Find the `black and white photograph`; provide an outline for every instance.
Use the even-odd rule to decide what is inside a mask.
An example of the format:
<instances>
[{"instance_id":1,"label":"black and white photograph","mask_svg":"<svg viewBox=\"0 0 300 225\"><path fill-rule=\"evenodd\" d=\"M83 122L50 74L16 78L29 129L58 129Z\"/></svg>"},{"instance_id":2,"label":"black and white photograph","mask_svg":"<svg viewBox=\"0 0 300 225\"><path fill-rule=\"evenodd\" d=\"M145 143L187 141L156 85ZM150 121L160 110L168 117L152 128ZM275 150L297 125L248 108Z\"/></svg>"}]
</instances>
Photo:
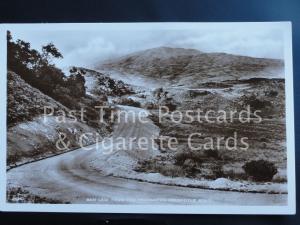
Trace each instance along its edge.
<instances>
[{"instance_id":1,"label":"black and white photograph","mask_svg":"<svg viewBox=\"0 0 300 225\"><path fill-rule=\"evenodd\" d=\"M158 213L164 212L175 213L292 214L295 209L294 126L291 45L291 27L289 22L260 23L131 23L59 24L13 24L2 25L1 47L7 50L1 53L1 68L7 96L6 100L6 127L2 127L5 147L0 159L4 169L2 178L7 187L1 194L6 197L1 207L10 210L26 210L30 206L30 211L64 211Z\"/></svg>"}]
</instances>

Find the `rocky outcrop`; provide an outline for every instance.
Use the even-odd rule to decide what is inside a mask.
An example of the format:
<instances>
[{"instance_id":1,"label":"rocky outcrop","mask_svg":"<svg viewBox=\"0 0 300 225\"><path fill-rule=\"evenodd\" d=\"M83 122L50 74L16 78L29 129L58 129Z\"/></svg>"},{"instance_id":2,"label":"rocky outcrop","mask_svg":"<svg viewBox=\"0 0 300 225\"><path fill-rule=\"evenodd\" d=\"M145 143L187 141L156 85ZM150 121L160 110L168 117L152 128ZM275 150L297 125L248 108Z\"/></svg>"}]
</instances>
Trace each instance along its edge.
<instances>
[{"instance_id":1,"label":"rocky outcrop","mask_svg":"<svg viewBox=\"0 0 300 225\"><path fill-rule=\"evenodd\" d=\"M90 69L83 68L79 68L85 72L84 76L85 80L85 84L88 95L89 94L100 96L121 96L134 93L131 87L122 81L110 78L110 77L100 72L95 71Z\"/></svg>"}]
</instances>

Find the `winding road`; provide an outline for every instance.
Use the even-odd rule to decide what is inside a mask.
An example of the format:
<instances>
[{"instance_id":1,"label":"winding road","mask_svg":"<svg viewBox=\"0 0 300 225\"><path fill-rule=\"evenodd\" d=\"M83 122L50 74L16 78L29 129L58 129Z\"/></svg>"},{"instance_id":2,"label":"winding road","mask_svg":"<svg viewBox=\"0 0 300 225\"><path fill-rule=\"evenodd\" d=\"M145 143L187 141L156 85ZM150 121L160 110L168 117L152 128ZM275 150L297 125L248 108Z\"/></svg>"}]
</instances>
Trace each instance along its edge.
<instances>
[{"instance_id":1,"label":"winding road","mask_svg":"<svg viewBox=\"0 0 300 225\"><path fill-rule=\"evenodd\" d=\"M225 205L285 205L287 200L287 195L276 194L248 193L221 191L163 185L144 182L111 176L102 171L103 166L112 166L112 163L118 164L116 169L127 168L124 161L110 161L111 156L116 154L105 155L100 153L99 146L95 145L89 146L89 150L82 148L66 153L24 165L12 169L7 172L7 185L10 187L21 187L36 195L71 203L124 204L172 204ZM128 121L119 123L115 128L112 138L123 137L136 137L157 132L149 121L145 123ZM94 167L95 159L102 166ZM129 155L134 158L136 155Z\"/></svg>"}]
</instances>

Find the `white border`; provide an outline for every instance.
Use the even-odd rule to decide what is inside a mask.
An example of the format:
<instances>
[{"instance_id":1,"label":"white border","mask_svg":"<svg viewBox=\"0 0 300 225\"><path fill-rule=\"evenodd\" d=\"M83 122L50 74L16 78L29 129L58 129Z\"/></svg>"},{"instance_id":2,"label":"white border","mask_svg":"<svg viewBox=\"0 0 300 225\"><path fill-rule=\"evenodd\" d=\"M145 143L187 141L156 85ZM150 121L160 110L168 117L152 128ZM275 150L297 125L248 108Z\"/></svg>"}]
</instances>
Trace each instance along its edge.
<instances>
[{"instance_id":1,"label":"white border","mask_svg":"<svg viewBox=\"0 0 300 225\"><path fill-rule=\"evenodd\" d=\"M150 213L187 214L295 214L296 210L295 166L294 118L293 85L292 43L292 39L291 22L272 22L246 23L241 23L75 23L69 24L65 23L61 24L0 24L0 91L1 95L0 126L0 145L1 149L0 154L0 210L5 211L44 212L73 212L130 213ZM6 108L6 99L7 95L6 88L7 67L6 60L6 30L12 29L14 30L18 29L30 32L36 30L40 31L47 30L63 31L72 30L91 30L95 29L118 30L151 30L169 29L176 30L189 29L210 28L212 27L217 28L221 26L231 28L235 26L239 26L272 27L282 29L284 36L284 51L285 73L286 105L286 124L287 146L288 205L284 206L231 206L209 205L190 206L160 205L117 205L73 204L42 204L6 203Z\"/></svg>"}]
</instances>

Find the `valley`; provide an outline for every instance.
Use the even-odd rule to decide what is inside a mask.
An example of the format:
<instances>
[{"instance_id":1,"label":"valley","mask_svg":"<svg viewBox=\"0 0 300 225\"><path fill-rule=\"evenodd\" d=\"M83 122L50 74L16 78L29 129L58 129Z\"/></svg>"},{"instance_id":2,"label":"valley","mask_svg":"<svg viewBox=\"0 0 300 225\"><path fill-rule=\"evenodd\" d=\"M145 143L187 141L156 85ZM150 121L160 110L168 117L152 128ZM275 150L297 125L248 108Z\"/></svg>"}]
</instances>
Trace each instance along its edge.
<instances>
[{"instance_id":1,"label":"valley","mask_svg":"<svg viewBox=\"0 0 300 225\"><path fill-rule=\"evenodd\" d=\"M8 171L8 193L11 202L18 201L12 191L21 186L25 191L47 198L72 203L85 202L91 196L107 199L110 204L116 203L119 197L129 195L139 198L159 198L159 196L184 199L189 198L202 199L197 203L224 204L237 204L231 198L230 191L236 193L235 198L243 199L241 204L268 205L281 205L286 203L287 193L285 130L285 84L283 73L284 66L282 60L254 58L220 53L205 53L191 49L160 47L139 52L97 64L93 68L73 67L84 79L84 94L71 100L76 109L87 107L86 124L79 120L72 124L68 115L64 125L55 122L56 114L48 115L49 121L46 125L41 119L40 107L33 107L37 113L33 114L30 108L30 119L20 114L8 129L8 142L9 166L14 167ZM272 169L272 178L268 175L260 180L246 171L246 164L252 161L263 164L263 168ZM29 97L39 95L34 99L47 98L46 102L68 113L73 107L60 100L60 96L55 100L33 89ZM69 152L55 150L55 142L60 132L67 133L73 149L79 149ZM99 140L90 134L83 147L78 145L78 138L85 133L100 133L104 139ZM104 116L105 124L100 123L95 106L107 106ZM246 145L240 142L224 141L236 134L247 142L248 148L243 150ZM159 139L168 140L172 138L177 139L176 148L172 149ZM214 140L223 136L223 141L217 147L211 142L207 144L207 140ZM122 115L116 116L120 111L133 113L133 118L126 118ZM26 82L13 75L20 85L32 89ZM191 150L191 146L207 145L205 149ZM140 137L149 141L142 146L137 142ZM189 135L193 133L200 134L188 143ZM19 166L24 163L51 156L56 156ZM24 107L30 104L20 94ZM162 108L167 109L163 117L159 114ZM144 122L135 117L141 112ZM204 196L211 193L216 197L212 199ZM126 146L131 142L129 147L125 147L119 138L123 138ZM23 108L10 107L23 113ZM230 150L233 144L237 145L235 150ZM199 116L196 112L200 110L203 114ZM139 202L144 205L148 200ZM21 146L20 137L24 140ZM239 115L244 110L244 116ZM131 203L133 199L124 202ZM12 84L13 89L17 84Z\"/></svg>"}]
</instances>

